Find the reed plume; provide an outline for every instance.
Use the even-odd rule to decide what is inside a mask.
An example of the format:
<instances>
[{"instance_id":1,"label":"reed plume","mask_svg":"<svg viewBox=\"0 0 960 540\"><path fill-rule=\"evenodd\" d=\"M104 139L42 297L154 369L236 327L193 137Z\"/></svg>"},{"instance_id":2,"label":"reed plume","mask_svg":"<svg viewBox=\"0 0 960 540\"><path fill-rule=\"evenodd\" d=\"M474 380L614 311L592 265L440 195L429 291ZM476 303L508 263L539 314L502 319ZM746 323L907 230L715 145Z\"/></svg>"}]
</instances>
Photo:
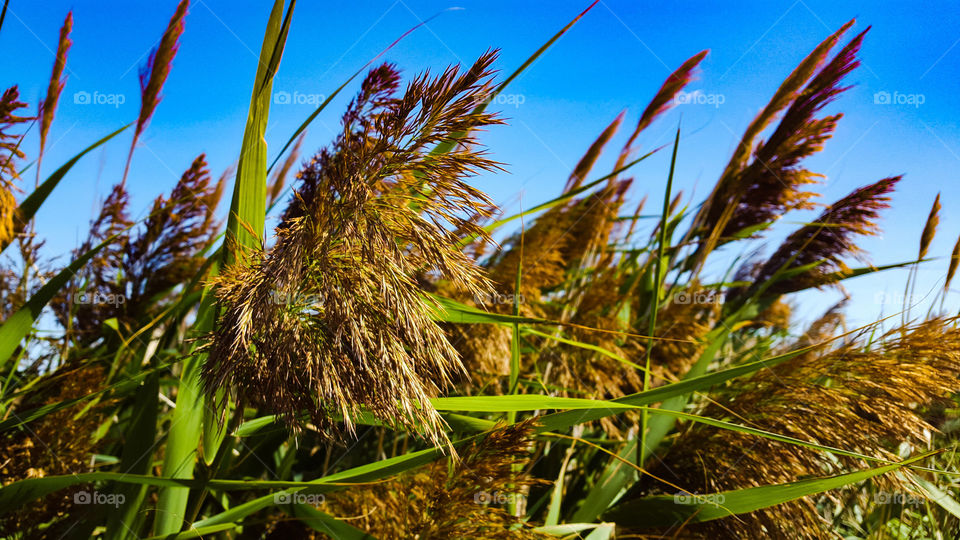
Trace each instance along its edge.
<instances>
[{"instance_id":1,"label":"reed plume","mask_svg":"<svg viewBox=\"0 0 960 540\"><path fill-rule=\"evenodd\" d=\"M306 412L317 427L332 435L341 419L347 432L354 432L353 416L365 409L390 425L402 425L437 442L446 441L440 416L431 406L428 398L463 372L459 357L432 316L437 306L423 295L416 278L424 272L448 281L471 296L489 294L490 286L482 270L456 247L455 229L485 236L472 217L491 215L492 205L485 195L464 181L469 174L498 167L479 150L472 135L456 140L455 135L500 122L490 114L473 112L474 105L492 90L490 66L496 53L486 53L464 73L452 66L436 77L418 75L397 98L401 75L388 63L371 71L343 118L343 130L330 149L321 151L300 173L298 187L277 228L277 241L268 253L245 253L247 263L233 266L215 281L222 312L204 370L205 386L212 396L220 388L234 388L242 402L262 404L280 414L289 425L297 427ZM431 154L430 148L450 140L458 143L450 152Z\"/></svg>"},{"instance_id":2,"label":"reed plume","mask_svg":"<svg viewBox=\"0 0 960 540\"><path fill-rule=\"evenodd\" d=\"M939 213L941 209L940 197L940 193L938 193L932 206L923 230L921 236L918 254L918 261L923 259L926 255L930 245L936 233L936 230L939 223Z\"/></svg>"},{"instance_id":3,"label":"reed plume","mask_svg":"<svg viewBox=\"0 0 960 540\"><path fill-rule=\"evenodd\" d=\"M567 181L566 185L564 186L563 193L568 193L580 187L592 169L603 150L606 145L615 134L619 128L625 116L626 111L622 111L614 120L598 137L591 145L586 153L581 157Z\"/></svg>"},{"instance_id":4,"label":"reed plume","mask_svg":"<svg viewBox=\"0 0 960 540\"><path fill-rule=\"evenodd\" d=\"M947 292L954 277L957 269L960 264L960 238L959 236L951 253L950 260L944 286L944 291Z\"/></svg>"},{"instance_id":5,"label":"reed plume","mask_svg":"<svg viewBox=\"0 0 960 540\"><path fill-rule=\"evenodd\" d=\"M586 393L608 399L639 391L643 380L633 365L619 361L614 357L634 357L643 348L637 343L620 339L614 334L590 331L583 327L627 330L618 319L616 305L620 305L626 285L612 246L625 228L618 216L633 180L614 174L596 190L574 197L574 192L582 187L589 173L622 122L622 113L600 133L574 168L562 191L569 199L546 210L530 226L508 238L500 251L484 262L501 297L520 296L520 313L573 324L566 337L600 346L613 355L598 354L548 339L530 338L537 352L533 361L524 363L524 376L541 378L560 389L559 394L580 396ZM471 372L506 376L509 356L509 334L504 328L487 325L467 325L453 329ZM648 104L618 157L614 171L619 171L625 164L639 135L677 102L676 97L693 79L696 68L708 52L704 51L688 59L667 78ZM480 305L488 310L506 313L513 309L511 304ZM610 433L620 433L616 419L601 422ZM519 290L515 290L518 270L522 276Z\"/></svg>"},{"instance_id":6,"label":"reed plume","mask_svg":"<svg viewBox=\"0 0 960 540\"><path fill-rule=\"evenodd\" d=\"M928 423L924 407L956 390L956 379L960 372L960 332L952 320L936 319L890 332L873 348L851 342L829 353L803 355L756 374L737 386L719 392L701 414L784 435L879 458L898 460L899 444L906 443L915 450L925 448L937 427ZM701 424L690 425L651 472L693 493L709 493L773 483L785 483L809 476L824 476L867 465L856 458L819 452ZM686 533L721 538L766 538L770 535L797 538L822 538L829 533L829 524L819 513L830 498L808 497L767 509L690 528ZM648 479L645 485L654 490L671 489ZM893 477L874 481L896 483Z\"/></svg>"},{"instance_id":7,"label":"reed plume","mask_svg":"<svg viewBox=\"0 0 960 540\"><path fill-rule=\"evenodd\" d=\"M99 251L70 284L69 293L54 300L53 307L62 325L82 341L95 338L105 320L114 318L125 327L134 325L142 317L151 313L171 296L176 286L191 279L204 262L200 255L211 246L220 225L214 213L222 195L224 179L216 183L211 181L204 155L200 154L183 174L168 196L159 196L154 201L150 213L141 226L135 228L128 211L129 196L123 183L116 184L104 202L99 215L91 225L89 236L74 253L76 257L113 236L113 241Z\"/></svg>"},{"instance_id":8,"label":"reed plume","mask_svg":"<svg viewBox=\"0 0 960 540\"><path fill-rule=\"evenodd\" d=\"M19 177L17 170L18 161L24 157L24 153L20 148L22 136L9 131L33 119L17 115L17 110L26 107L25 103L19 101L19 91L17 86L13 86L5 91L0 98L0 245L7 245L12 239L15 233L15 216L17 204L14 194L18 189L14 183Z\"/></svg>"},{"instance_id":9,"label":"reed plume","mask_svg":"<svg viewBox=\"0 0 960 540\"><path fill-rule=\"evenodd\" d=\"M805 190L805 186L817 182L820 176L801 166L802 160L820 151L833 132L841 114L817 118L816 114L848 88L841 86L842 79L860 64L856 57L866 31L856 36L827 63L827 55L854 22L850 21L811 52L782 84L768 104L749 126L711 194L698 213L691 232L703 241L698 258L700 263L716 246L731 240L735 234L774 220L791 210L811 208L814 193ZM783 111L783 117L766 142L754 143L763 130L777 118Z\"/></svg>"},{"instance_id":10,"label":"reed plume","mask_svg":"<svg viewBox=\"0 0 960 540\"><path fill-rule=\"evenodd\" d=\"M520 263L520 234L523 234L527 251L523 258L523 297L535 298L563 282L568 271L580 265L590 263L590 256L604 250L616 227L616 217L631 183L630 179L617 180L617 175L612 175L605 188L553 207L540 216L530 228L512 237L505 244L504 249L488 263L493 280L504 288L511 289ZM640 133L674 105L676 97L693 79L696 68L708 52L702 51L687 60L668 77L643 111L637 125L620 153L614 170L618 171L624 166ZM621 123L623 116L622 112L599 136L580 160L569 177L562 193L567 194L581 187L586 176Z\"/></svg>"},{"instance_id":11,"label":"reed plume","mask_svg":"<svg viewBox=\"0 0 960 540\"><path fill-rule=\"evenodd\" d=\"M161 99L161 91L170 71L173 60L179 48L179 40L185 28L184 21L189 5L189 0L181 0L160 40L158 46L152 50L147 61L141 68L139 75L139 79L141 90L141 105L122 178L122 183L126 181L136 144L153 115Z\"/></svg>"},{"instance_id":12,"label":"reed plume","mask_svg":"<svg viewBox=\"0 0 960 540\"><path fill-rule=\"evenodd\" d=\"M433 463L417 471L404 474L387 482L365 487L355 488L331 494L326 506L338 514L358 517L355 523L363 530L378 538L391 539L417 538L438 540L456 538L487 539L545 539L553 536L534 531L532 527L502 508L504 501L523 498L531 486L544 483L528 476L532 432L529 422L493 430L460 452L461 460L451 463L447 460Z\"/></svg>"},{"instance_id":13,"label":"reed plume","mask_svg":"<svg viewBox=\"0 0 960 540\"><path fill-rule=\"evenodd\" d=\"M881 210L888 207L889 195L902 177L897 176L883 179L875 183L858 189L829 207L814 221L791 234L758 270L753 278L757 284L766 283L782 272L814 264L813 268L774 283L765 291L766 295L775 296L814 287L819 287L836 282L848 268L842 258L849 256L861 256L861 250L857 247L854 236L873 235L878 229L875 222ZM749 291L757 290L758 285L754 285Z\"/></svg>"},{"instance_id":14,"label":"reed plume","mask_svg":"<svg viewBox=\"0 0 960 540\"><path fill-rule=\"evenodd\" d=\"M90 458L105 442L94 435L99 427L108 417L111 403L107 400L87 409L82 403L49 414L26 429L7 430L0 434L0 485L4 486L19 480L90 472ZM33 504L0 516L0 530L15 531L24 537L39 538L67 538L85 518L75 511L74 494L85 489L86 485L76 485L47 495ZM19 400L26 410L81 398L103 387L106 376L103 367L95 364L70 363L38 379L35 386L27 391Z\"/></svg>"},{"instance_id":15,"label":"reed plume","mask_svg":"<svg viewBox=\"0 0 960 540\"><path fill-rule=\"evenodd\" d=\"M618 170L625 165L633 147L635 141L639 134L654 122L659 117L674 105L676 96L693 80L696 68L705 57L709 51L704 50L685 61L680 67L670 74L643 112L634 130L622 150L615 165L614 170Z\"/></svg>"},{"instance_id":16,"label":"reed plume","mask_svg":"<svg viewBox=\"0 0 960 540\"><path fill-rule=\"evenodd\" d=\"M122 269L122 273L126 286L126 316L134 319L142 315L152 303L166 295L175 285L191 280L204 261L200 256L212 245L220 224L216 218L215 212L223 192L224 178L214 183L210 176L205 156L201 154L190 164L168 196L158 196L154 201L149 215L138 234L126 244Z\"/></svg>"},{"instance_id":17,"label":"reed plume","mask_svg":"<svg viewBox=\"0 0 960 540\"><path fill-rule=\"evenodd\" d=\"M68 12L60 31L57 51L45 99L40 103L38 117L40 121L39 130L39 150L37 158L37 183L39 184L41 165L49 129L53 121L58 101L67 80L63 75L66 65L67 55L72 43L69 38L73 23L72 12Z\"/></svg>"}]
</instances>

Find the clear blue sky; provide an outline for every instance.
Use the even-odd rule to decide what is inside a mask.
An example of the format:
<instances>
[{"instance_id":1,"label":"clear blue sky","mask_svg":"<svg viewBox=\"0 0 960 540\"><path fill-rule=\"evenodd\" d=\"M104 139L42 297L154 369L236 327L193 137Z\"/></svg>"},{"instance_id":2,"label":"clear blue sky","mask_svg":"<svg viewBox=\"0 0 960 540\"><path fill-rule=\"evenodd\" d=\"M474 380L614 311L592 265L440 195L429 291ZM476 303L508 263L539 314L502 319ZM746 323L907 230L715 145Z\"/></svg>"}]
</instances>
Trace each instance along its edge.
<instances>
[{"instance_id":1,"label":"clear blue sky","mask_svg":"<svg viewBox=\"0 0 960 540\"><path fill-rule=\"evenodd\" d=\"M919 235L935 193L942 191L945 211L931 254L947 257L960 230L960 220L951 210L960 206L960 100L957 95L960 72L960 8L955 3L861 2L643 2L603 0L507 90L515 102L501 105L509 123L482 136L496 158L508 165L508 172L476 179L479 186L516 209L518 192L527 208L557 194L574 164L597 135L623 108L628 110L627 122L597 170L607 171L630 126L669 72L699 50L712 49L691 89L722 98L723 104L680 106L647 131L640 142L646 149L669 141L682 115L684 133L676 183L698 202L707 194L747 125L783 79L816 44L852 17L858 18L856 32L872 24L862 51L863 66L847 80L857 85L829 109L847 114L824 152L807 163L813 171L827 174L821 202L831 202L857 187L891 174L906 174L883 222L884 235L862 242L877 265L915 257ZM312 109L311 101L330 92L404 31L444 8L455 7L405 39L385 56L409 74L458 62L469 63L489 47L503 50L497 67L508 74L590 2L586 1L383 1L327 2L300 0L274 87L304 103L273 104L267 138L272 156ZM43 170L47 173L93 141L136 117L139 105L137 72L164 29L177 2L81 2L12 0L0 37L3 88L19 83L23 97L33 105L45 92L60 26L67 11L73 9L75 22L68 65L68 82L51 133ZM215 176L235 161L241 140L260 43L272 1L197 0L191 7L180 49L157 112L136 153L129 182L135 211L143 212L156 194L169 189L198 153L206 152ZM57 256L78 245L100 200L121 174L129 138L83 159L39 214L39 232L48 238L48 254ZM874 303L878 293L900 294L905 273L851 281L847 287L856 300L850 311L855 322L870 320L884 307ZM305 145L308 154L330 141L353 85L314 122ZM665 153L635 169L637 193L649 190L656 201L662 191L668 165ZM807 320L840 297L835 292L803 296ZM946 259L924 267L918 291L932 289L945 272ZM123 104L86 105L74 103L75 92L123 96ZM922 105L875 104L874 93L922 96ZM771 243L793 228L783 222ZM36 139L29 139L25 150L35 154ZM810 216L799 214L786 221L800 221Z\"/></svg>"}]
</instances>

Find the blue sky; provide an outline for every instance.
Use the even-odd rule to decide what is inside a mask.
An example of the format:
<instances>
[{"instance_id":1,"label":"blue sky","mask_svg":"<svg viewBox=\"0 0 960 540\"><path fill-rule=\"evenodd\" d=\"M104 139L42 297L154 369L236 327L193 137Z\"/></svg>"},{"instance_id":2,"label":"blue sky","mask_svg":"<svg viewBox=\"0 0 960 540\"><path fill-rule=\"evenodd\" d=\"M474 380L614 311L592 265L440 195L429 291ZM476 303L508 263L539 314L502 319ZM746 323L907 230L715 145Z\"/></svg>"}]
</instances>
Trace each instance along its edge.
<instances>
[{"instance_id":1,"label":"blue sky","mask_svg":"<svg viewBox=\"0 0 960 540\"><path fill-rule=\"evenodd\" d=\"M960 101L956 82L960 79L960 6L946 2L924 3L922 10L907 2L635 2L603 0L508 88L501 110L510 125L493 128L481 137L508 172L479 177L476 184L510 208L529 207L556 195L587 146L620 111L628 109L625 126L595 170L605 174L641 111L668 74L700 49L711 49L691 90L700 90L712 103L680 105L643 134L639 142L647 150L669 141L682 117L683 130L676 184L698 203L709 191L748 124L784 78L814 46L849 19L857 17L856 32L872 25L861 53L863 64L847 81L856 85L827 110L846 113L825 151L807 162L810 169L826 175L821 202L829 203L857 187L896 173L906 175L882 223L884 235L861 242L877 265L915 258L919 236L935 194L942 191L944 210L931 254L945 258L921 268L918 293L936 288L960 229L960 219L950 210L960 203ZM508 74L590 2L584 1L382 1L326 2L300 0L273 90L290 94L292 104L273 104L267 136L271 158L320 100L407 29L443 9L454 7L404 39L384 57L411 75L427 68L438 70L452 63L470 63L488 48L502 49L497 67ZM164 29L177 2L80 2L12 0L0 36L3 88L19 83L23 99L34 105L45 92L62 17L72 8L74 20L67 84L51 133L43 170L46 174L97 139L136 117L139 105L137 72ZM161 103L135 155L129 183L136 212L143 212L156 194L169 190L198 153L206 153L215 176L235 161L241 140L264 25L272 2L206 0L193 2L180 48ZM129 138L84 158L41 210L37 225L51 255L61 255L82 241L100 200L121 175ZM865 322L899 307L877 303L878 296L901 294L905 272L849 281L851 322ZM669 165L666 151L634 169L636 194L659 199ZM309 154L330 141L354 83L310 127L305 149ZM805 320L813 317L841 296L831 292L801 295ZM789 215L770 238L767 250L809 214ZM885 92L905 103L876 104L876 93ZM77 92L86 92L103 104L74 103ZM36 139L27 139L26 151L35 154Z\"/></svg>"}]
</instances>

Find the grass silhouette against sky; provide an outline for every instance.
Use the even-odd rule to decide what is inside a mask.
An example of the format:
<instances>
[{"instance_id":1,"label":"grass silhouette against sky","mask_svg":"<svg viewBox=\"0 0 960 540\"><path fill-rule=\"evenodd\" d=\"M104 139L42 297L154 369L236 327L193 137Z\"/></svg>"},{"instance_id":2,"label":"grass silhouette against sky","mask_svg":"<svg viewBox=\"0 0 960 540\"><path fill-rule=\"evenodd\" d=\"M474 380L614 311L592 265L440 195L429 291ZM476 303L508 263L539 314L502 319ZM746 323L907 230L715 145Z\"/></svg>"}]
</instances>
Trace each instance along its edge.
<instances>
[{"instance_id":1,"label":"grass silhouette against sky","mask_svg":"<svg viewBox=\"0 0 960 540\"><path fill-rule=\"evenodd\" d=\"M481 137L496 159L506 164L507 173L483 174L475 183L510 211L556 196L581 152L620 111L627 109L626 126L635 121L646 101L675 66L699 50L711 48L687 102L656 123L639 142L647 150L668 143L681 117L684 130L674 187L699 201L721 172L745 127L800 58L833 29L855 16L858 30L873 25L861 53L863 65L849 79L855 86L827 109L846 114L825 150L807 161L810 169L828 176L819 190L824 204L871 180L892 173L906 175L882 221L883 234L861 242L877 265L911 259L932 199L940 191L947 202L960 198L956 172L960 163L960 105L955 84L960 76L960 13L945 2L925 4L922 10L905 3L876 3L840 8L833 2L733 3L719 8L710 2L642 3L604 0L517 80L495 105L510 125L494 127ZM411 27L446 9L383 56L403 67L436 68L473 59L493 44L502 49L496 68L509 74L553 32L586 6L587 2L423 2L401 1L302 2L292 25L282 65L276 79L267 138L270 158L311 111L350 75ZM136 117L139 104L137 73L176 3L172 0L136 5L110 1L75 4L70 2L10 3L0 45L19 51L5 58L0 84L21 84L21 94L32 103L45 92L62 14L73 8L74 24L66 87L48 143L45 173L96 139ZM266 4L204 0L192 5L180 50L157 111L134 158L130 190L134 208L145 210L158 189L169 189L198 152L205 151L215 176L235 161L249 101L249 81L254 71ZM48 238L47 252L66 253L81 241L126 154L110 146L79 164L38 215L40 233ZM907 272L894 271L879 277L849 281L851 322L867 322L900 306L899 287ZM340 114L359 80L336 98L310 127L303 148L308 153L332 141ZM634 171L639 183L661 183L670 157L662 152ZM960 224L945 212L932 252L948 254ZM921 266L919 295L940 285L947 261ZM824 304L818 295L813 313L797 315L815 318ZM812 211L787 217L797 221L815 216ZM600 167L611 165L613 155L603 156ZM620 133L612 144L622 144L628 133ZM26 142L28 152L37 145L34 137ZM776 233L767 240L771 246L780 240Z\"/></svg>"}]
</instances>

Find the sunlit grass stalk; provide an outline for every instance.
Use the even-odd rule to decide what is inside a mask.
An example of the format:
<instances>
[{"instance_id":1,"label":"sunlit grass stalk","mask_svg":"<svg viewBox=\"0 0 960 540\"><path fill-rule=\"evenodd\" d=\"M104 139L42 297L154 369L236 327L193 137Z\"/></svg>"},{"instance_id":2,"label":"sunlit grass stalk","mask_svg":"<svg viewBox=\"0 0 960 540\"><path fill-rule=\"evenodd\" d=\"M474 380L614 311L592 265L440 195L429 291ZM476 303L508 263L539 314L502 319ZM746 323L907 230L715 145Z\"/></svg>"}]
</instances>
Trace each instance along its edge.
<instances>
[{"instance_id":1,"label":"sunlit grass stalk","mask_svg":"<svg viewBox=\"0 0 960 540\"><path fill-rule=\"evenodd\" d=\"M654 296L650 310L647 332L650 337L646 348L643 381L643 391L649 390L651 381L651 360L652 350L655 345L654 335L655 337L657 318L665 279L665 275L668 265L664 262L667 238L667 226L669 218L672 188L681 130L678 126L675 136L669 171L664 195L662 211L659 227L659 238L655 265ZM641 424L638 436L640 443L637 449L637 465L642 467L645 455L649 455L653 450L646 447L647 435L648 412L644 410L641 414Z\"/></svg>"}]
</instances>

